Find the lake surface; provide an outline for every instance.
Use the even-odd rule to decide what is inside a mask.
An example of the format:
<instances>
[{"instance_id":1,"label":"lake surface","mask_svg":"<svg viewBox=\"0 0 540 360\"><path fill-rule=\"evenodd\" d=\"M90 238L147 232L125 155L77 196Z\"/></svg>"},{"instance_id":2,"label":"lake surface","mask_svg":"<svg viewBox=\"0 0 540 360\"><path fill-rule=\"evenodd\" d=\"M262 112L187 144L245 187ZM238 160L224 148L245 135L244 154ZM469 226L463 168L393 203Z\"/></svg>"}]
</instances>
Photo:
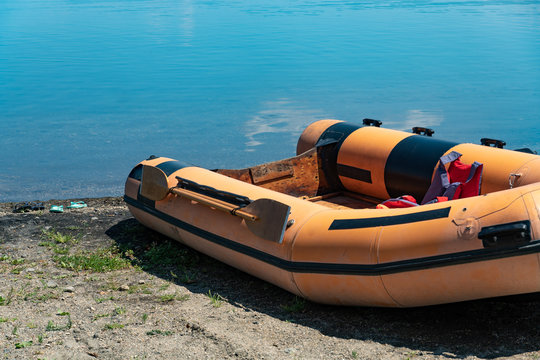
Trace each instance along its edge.
<instances>
[{"instance_id":1,"label":"lake surface","mask_svg":"<svg viewBox=\"0 0 540 360\"><path fill-rule=\"evenodd\" d=\"M299 1L98 0L4 0L0 2L0 152L3 162L0 171L0 201L16 201L123 195L123 183L132 166L152 154L166 156L206 167L241 167L294 155L297 138L309 123L322 118L335 118L358 123L366 117L382 120L386 128L409 130L413 126L432 127L437 138L478 143L481 137L504 139L510 148L528 147L540 151L540 3L536 1Z\"/></svg>"}]
</instances>

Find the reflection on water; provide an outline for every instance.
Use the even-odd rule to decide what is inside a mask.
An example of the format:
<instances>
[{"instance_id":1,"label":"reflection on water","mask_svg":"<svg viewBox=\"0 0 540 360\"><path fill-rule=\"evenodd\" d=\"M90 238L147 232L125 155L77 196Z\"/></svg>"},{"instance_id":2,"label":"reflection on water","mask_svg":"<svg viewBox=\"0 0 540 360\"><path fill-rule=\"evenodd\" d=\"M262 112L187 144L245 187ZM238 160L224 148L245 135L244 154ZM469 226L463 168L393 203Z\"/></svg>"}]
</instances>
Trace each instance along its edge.
<instances>
[{"instance_id":1,"label":"reflection on water","mask_svg":"<svg viewBox=\"0 0 540 360\"><path fill-rule=\"evenodd\" d=\"M280 133L289 140L296 141L306 125L312 122L316 119L324 118L324 111L304 108L289 99L284 98L273 101L267 101L262 104L262 109L246 122L244 127L247 140L245 144L246 150L250 152L255 151L255 147L263 144L260 134L273 134Z\"/></svg>"},{"instance_id":2,"label":"reflection on water","mask_svg":"<svg viewBox=\"0 0 540 360\"><path fill-rule=\"evenodd\" d=\"M365 117L383 120L385 127L410 131L414 125L434 128L436 137L457 141L478 142L480 137L504 139L510 148L540 148L540 4L536 1L499 0L495 1L342 1L308 0L290 1L234 0L114 0L6 0L0 1L0 153L3 157L0 173L0 201L112 195L121 195L124 180L132 165L154 153L209 167L239 167L294 155L297 137L308 124L321 118L336 118L358 123Z\"/></svg>"},{"instance_id":3,"label":"reflection on water","mask_svg":"<svg viewBox=\"0 0 540 360\"><path fill-rule=\"evenodd\" d=\"M437 127L442 124L444 119L442 112L443 111L412 110L408 110L405 118L404 127L399 130L409 131L416 126L431 128Z\"/></svg>"}]
</instances>

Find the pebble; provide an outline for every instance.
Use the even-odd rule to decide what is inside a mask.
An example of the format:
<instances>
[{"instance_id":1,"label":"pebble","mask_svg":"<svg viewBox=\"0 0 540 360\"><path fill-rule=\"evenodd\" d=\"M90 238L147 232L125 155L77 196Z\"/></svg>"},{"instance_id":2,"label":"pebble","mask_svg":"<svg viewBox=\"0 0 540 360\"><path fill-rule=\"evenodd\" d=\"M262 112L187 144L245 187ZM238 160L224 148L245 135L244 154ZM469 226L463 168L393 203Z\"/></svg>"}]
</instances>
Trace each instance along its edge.
<instances>
[{"instance_id":1,"label":"pebble","mask_svg":"<svg viewBox=\"0 0 540 360\"><path fill-rule=\"evenodd\" d=\"M145 280L142 280L142 279L137 282L140 284L145 284Z\"/></svg>"},{"instance_id":2,"label":"pebble","mask_svg":"<svg viewBox=\"0 0 540 360\"><path fill-rule=\"evenodd\" d=\"M124 284L120 286L119 289L121 291L127 291L131 288L126 284Z\"/></svg>"},{"instance_id":3,"label":"pebble","mask_svg":"<svg viewBox=\"0 0 540 360\"><path fill-rule=\"evenodd\" d=\"M51 280L49 280L48 282L47 280L46 286L49 288L55 288L59 285L57 283Z\"/></svg>"},{"instance_id":4,"label":"pebble","mask_svg":"<svg viewBox=\"0 0 540 360\"><path fill-rule=\"evenodd\" d=\"M98 217L92 217L91 220L98 220Z\"/></svg>"},{"instance_id":5,"label":"pebble","mask_svg":"<svg viewBox=\"0 0 540 360\"><path fill-rule=\"evenodd\" d=\"M33 268L28 268L27 267L26 272L30 273L35 272L35 269Z\"/></svg>"},{"instance_id":6,"label":"pebble","mask_svg":"<svg viewBox=\"0 0 540 360\"><path fill-rule=\"evenodd\" d=\"M75 291L74 287L72 286L69 286L65 287L63 291L65 292L72 293Z\"/></svg>"}]
</instances>

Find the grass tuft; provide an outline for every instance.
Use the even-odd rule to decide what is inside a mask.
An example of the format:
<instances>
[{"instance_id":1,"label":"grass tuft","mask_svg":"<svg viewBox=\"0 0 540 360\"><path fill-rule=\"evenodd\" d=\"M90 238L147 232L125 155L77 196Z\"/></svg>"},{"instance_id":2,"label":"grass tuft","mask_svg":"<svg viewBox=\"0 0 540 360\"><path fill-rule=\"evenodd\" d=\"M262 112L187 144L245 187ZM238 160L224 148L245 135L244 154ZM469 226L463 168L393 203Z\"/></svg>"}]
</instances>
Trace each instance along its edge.
<instances>
[{"instance_id":1,"label":"grass tuft","mask_svg":"<svg viewBox=\"0 0 540 360\"><path fill-rule=\"evenodd\" d=\"M47 325L45 329L47 331L61 331L70 329L72 326L72 322L69 313L67 315L67 321L66 325L60 326L55 324L53 321L49 320Z\"/></svg>"},{"instance_id":2,"label":"grass tuft","mask_svg":"<svg viewBox=\"0 0 540 360\"><path fill-rule=\"evenodd\" d=\"M221 307L224 300L227 300L217 293L212 293L210 289L207 294L207 296L210 300L211 304L215 307Z\"/></svg>"},{"instance_id":3,"label":"grass tuft","mask_svg":"<svg viewBox=\"0 0 540 360\"><path fill-rule=\"evenodd\" d=\"M31 341L21 341L23 342L19 342L15 343L15 348L18 349L25 348L30 346L34 343Z\"/></svg>"},{"instance_id":4,"label":"grass tuft","mask_svg":"<svg viewBox=\"0 0 540 360\"><path fill-rule=\"evenodd\" d=\"M105 330L111 330L124 328L125 325L117 323L108 323L110 324L106 324L104 327Z\"/></svg>"},{"instance_id":5,"label":"grass tuft","mask_svg":"<svg viewBox=\"0 0 540 360\"><path fill-rule=\"evenodd\" d=\"M53 259L60 265L60 267L75 271L87 270L94 272L106 272L129 268L131 265L130 261L122 257L122 256L118 249L114 247L106 249L101 249L93 253L86 252L82 252L78 254L58 256Z\"/></svg>"},{"instance_id":6,"label":"grass tuft","mask_svg":"<svg viewBox=\"0 0 540 360\"><path fill-rule=\"evenodd\" d=\"M286 311L290 313L294 313L301 312L305 311L306 305L306 300L302 298L295 296L295 297L291 303L283 305L281 305L281 308Z\"/></svg>"}]
</instances>

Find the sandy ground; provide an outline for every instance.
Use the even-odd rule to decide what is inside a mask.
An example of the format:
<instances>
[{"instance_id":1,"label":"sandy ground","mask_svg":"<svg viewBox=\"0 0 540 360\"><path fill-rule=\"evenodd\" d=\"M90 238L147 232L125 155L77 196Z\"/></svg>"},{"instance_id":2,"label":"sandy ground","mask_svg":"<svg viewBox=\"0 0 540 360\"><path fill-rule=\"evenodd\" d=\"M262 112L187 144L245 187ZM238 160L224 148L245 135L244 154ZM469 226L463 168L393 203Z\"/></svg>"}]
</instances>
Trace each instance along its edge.
<instances>
[{"instance_id":1,"label":"sandy ground","mask_svg":"<svg viewBox=\"0 0 540 360\"><path fill-rule=\"evenodd\" d=\"M243 273L185 247L141 226L131 216L121 198L85 199L89 206L82 209L67 210L61 214L39 211L12 213L13 203L0 204L0 357L7 359L277 359L466 359L487 358L540 359L540 296L524 296L413 309L385 309L324 306L304 301L272 285ZM45 202L46 210L51 203L69 205L69 200Z\"/></svg>"}]
</instances>

